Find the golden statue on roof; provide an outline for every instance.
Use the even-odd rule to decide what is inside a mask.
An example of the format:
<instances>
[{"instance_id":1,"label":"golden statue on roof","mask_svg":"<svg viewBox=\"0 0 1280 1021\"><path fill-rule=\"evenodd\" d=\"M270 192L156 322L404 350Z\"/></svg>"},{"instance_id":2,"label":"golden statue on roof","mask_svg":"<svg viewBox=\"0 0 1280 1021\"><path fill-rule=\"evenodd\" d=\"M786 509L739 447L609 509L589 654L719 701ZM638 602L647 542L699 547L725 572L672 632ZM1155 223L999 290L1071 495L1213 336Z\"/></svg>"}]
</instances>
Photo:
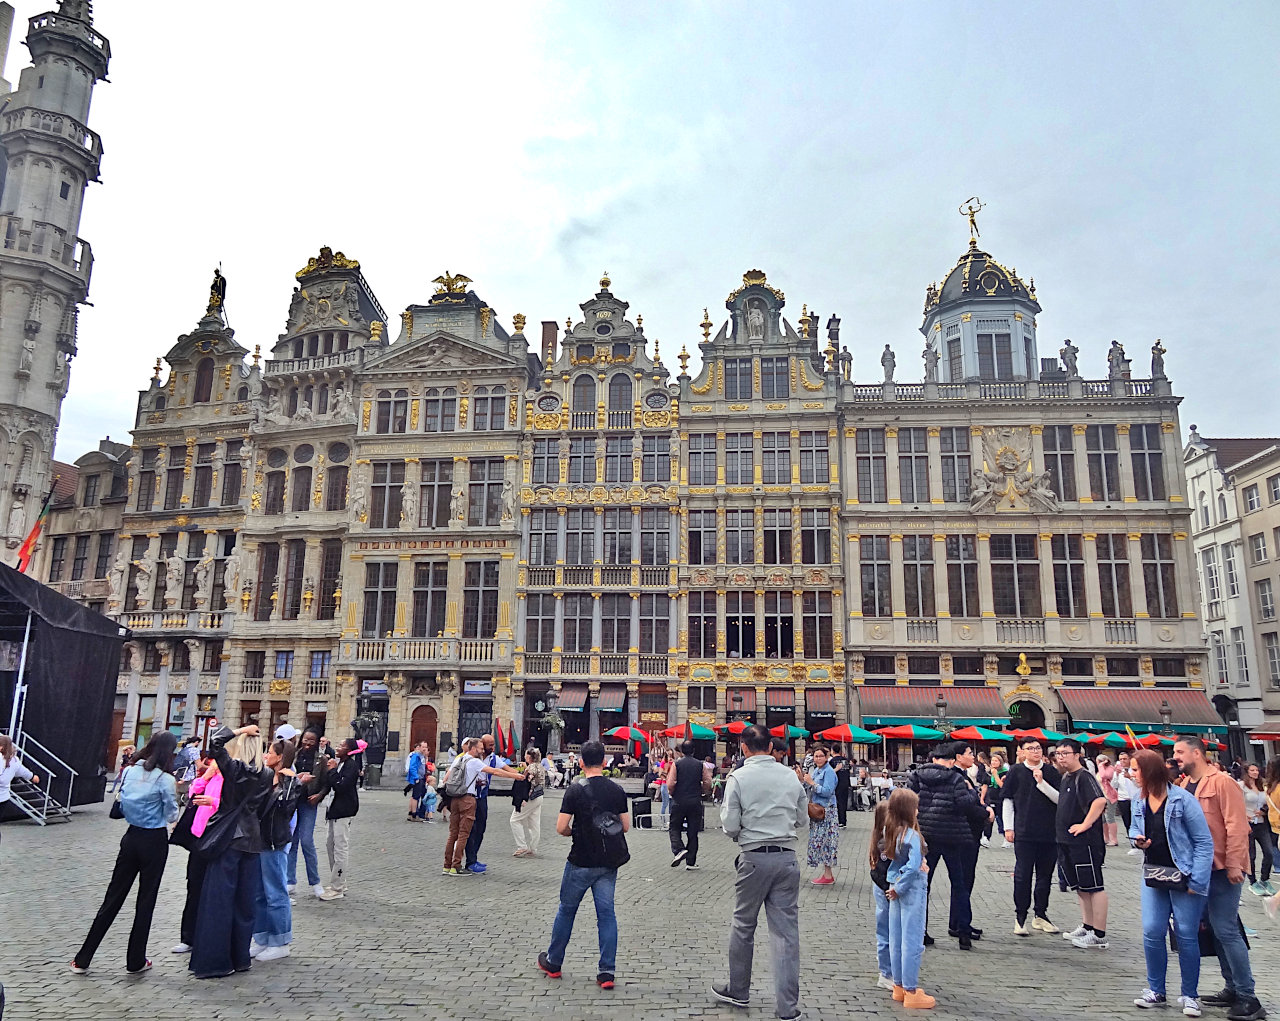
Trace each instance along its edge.
<instances>
[{"instance_id":1,"label":"golden statue on roof","mask_svg":"<svg viewBox=\"0 0 1280 1021\"><path fill-rule=\"evenodd\" d=\"M976 215L985 207L978 197L974 196L967 199L958 209L960 214L967 217L969 225L971 245L975 245L977 238L981 236L976 223Z\"/></svg>"},{"instance_id":2,"label":"golden statue on roof","mask_svg":"<svg viewBox=\"0 0 1280 1021\"><path fill-rule=\"evenodd\" d=\"M443 275L436 277L432 282L437 285L436 294L450 293L464 293L467 285L473 282L471 278L461 274L453 275L447 269Z\"/></svg>"}]
</instances>

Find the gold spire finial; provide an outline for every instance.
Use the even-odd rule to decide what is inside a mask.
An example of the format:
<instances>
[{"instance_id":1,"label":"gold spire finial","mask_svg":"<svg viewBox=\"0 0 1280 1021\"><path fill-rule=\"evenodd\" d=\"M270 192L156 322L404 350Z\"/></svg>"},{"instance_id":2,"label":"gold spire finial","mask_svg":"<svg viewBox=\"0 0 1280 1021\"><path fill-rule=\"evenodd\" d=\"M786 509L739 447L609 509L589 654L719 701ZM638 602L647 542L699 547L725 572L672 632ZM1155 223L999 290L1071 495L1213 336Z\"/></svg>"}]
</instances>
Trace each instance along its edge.
<instances>
[{"instance_id":1,"label":"gold spire finial","mask_svg":"<svg viewBox=\"0 0 1280 1021\"><path fill-rule=\"evenodd\" d=\"M572 322L571 317L567 317L565 323L565 329L566 333L572 333Z\"/></svg>"},{"instance_id":2,"label":"gold spire finial","mask_svg":"<svg viewBox=\"0 0 1280 1021\"><path fill-rule=\"evenodd\" d=\"M704 307L704 313L702 321L700 325L704 335L704 342L709 341L710 333L713 325L709 317L708 307Z\"/></svg>"},{"instance_id":3,"label":"gold spire finial","mask_svg":"<svg viewBox=\"0 0 1280 1021\"><path fill-rule=\"evenodd\" d=\"M654 352L653 361L654 365L660 364L661 360L659 348L659 338L654 338Z\"/></svg>"},{"instance_id":4,"label":"gold spire finial","mask_svg":"<svg viewBox=\"0 0 1280 1021\"><path fill-rule=\"evenodd\" d=\"M642 330L643 324L643 315L637 315L636 326Z\"/></svg>"},{"instance_id":5,"label":"gold spire finial","mask_svg":"<svg viewBox=\"0 0 1280 1021\"><path fill-rule=\"evenodd\" d=\"M526 316L521 313L516 313L513 317L513 322L514 332L517 334L523 334L524 329L526 322Z\"/></svg>"},{"instance_id":6,"label":"gold spire finial","mask_svg":"<svg viewBox=\"0 0 1280 1021\"><path fill-rule=\"evenodd\" d=\"M260 344L255 344L254 352L252 358L254 366L257 366L261 357L260 352Z\"/></svg>"},{"instance_id":7,"label":"gold spire finial","mask_svg":"<svg viewBox=\"0 0 1280 1021\"><path fill-rule=\"evenodd\" d=\"M161 357L158 356L155 363L154 369L153 380L159 381L160 377L162 361Z\"/></svg>"},{"instance_id":8,"label":"gold spire finial","mask_svg":"<svg viewBox=\"0 0 1280 1021\"><path fill-rule=\"evenodd\" d=\"M608 291L611 284L611 280L608 271L605 270L599 282L601 291Z\"/></svg>"},{"instance_id":9,"label":"gold spire finial","mask_svg":"<svg viewBox=\"0 0 1280 1021\"><path fill-rule=\"evenodd\" d=\"M686 347L683 344L678 357L681 367L681 375L687 375L687 367L690 356L687 351Z\"/></svg>"},{"instance_id":10,"label":"gold spire finial","mask_svg":"<svg viewBox=\"0 0 1280 1021\"><path fill-rule=\"evenodd\" d=\"M970 248L976 248L976 240L980 235L976 221L976 214L983 209L984 205L976 195L966 200L958 209L961 215L967 217L970 231Z\"/></svg>"},{"instance_id":11,"label":"gold spire finial","mask_svg":"<svg viewBox=\"0 0 1280 1021\"><path fill-rule=\"evenodd\" d=\"M809 313L807 309L807 302L802 307L802 314L798 321L801 327L802 338L808 339L810 335L810 331L811 321Z\"/></svg>"}]
</instances>

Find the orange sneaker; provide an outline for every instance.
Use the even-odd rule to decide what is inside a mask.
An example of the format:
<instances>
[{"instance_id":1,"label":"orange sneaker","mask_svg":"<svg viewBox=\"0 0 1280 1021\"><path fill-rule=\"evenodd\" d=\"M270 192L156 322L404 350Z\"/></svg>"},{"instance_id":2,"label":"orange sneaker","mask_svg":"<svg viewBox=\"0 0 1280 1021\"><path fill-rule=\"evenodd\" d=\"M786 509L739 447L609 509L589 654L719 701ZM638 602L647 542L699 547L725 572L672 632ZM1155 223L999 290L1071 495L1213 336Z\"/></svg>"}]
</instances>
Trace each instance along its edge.
<instances>
[{"instance_id":1,"label":"orange sneaker","mask_svg":"<svg viewBox=\"0 0 1280 1021\"><path fill-rule=\"evenodd\" d=\"M903 986L895 984L893 988L892 995L893 1000L897 1002L903 1002L907 993Z\"/></svg>"},{"instance_id":2,"label":"orange sneaker","mask_svg":"<svg viewBox=\"0 0 1280 1021\"><path fill-rule=\"evenodd\" d=\"M914 991L906 994L903 1001L905 1007L917 1009L928 1009L933 1008L936 1004L936 999L923 991L923 989L918 988Z\"/></svg>"}]
</instances>

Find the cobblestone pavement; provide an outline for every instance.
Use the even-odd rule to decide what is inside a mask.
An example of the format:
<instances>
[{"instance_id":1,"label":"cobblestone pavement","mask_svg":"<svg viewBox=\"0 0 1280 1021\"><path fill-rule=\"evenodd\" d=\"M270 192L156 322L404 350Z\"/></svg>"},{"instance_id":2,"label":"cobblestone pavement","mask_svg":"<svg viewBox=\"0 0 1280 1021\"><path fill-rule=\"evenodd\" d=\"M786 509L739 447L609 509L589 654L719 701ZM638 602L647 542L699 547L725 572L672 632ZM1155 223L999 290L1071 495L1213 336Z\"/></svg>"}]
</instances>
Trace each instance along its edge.
<instances>
[{"instance_id":1,"label":"cobblestone pavement","mask_svg":"<svg viewBox=\"0 0 1280 1021\"><path fill-rule=\"evenodd\" d=\"M85 977L74 977L67 967L104 893L122 824L108 819L106 806L78 810L72 823L41 829L21 822L0 826L0 974L9 998L5 1019L153 1019L423 1019L510 1018L565 1021L766 1018L773 1017L766 923L761 918L750 1012L735 1011L710 1000L708 983L723 976L732 893L734 845L718 831L710 809L699 872L671 869L666 833L643 831L631 834L632 862L620 873L616 902L621 931L617 988L606 993L593 984L596 954L593 908L584 901L561 981L548 980L535 969L536 953L546 947L568 841L553 832L559 792L551 792L543 809L543 856L513 861L508 802L496 798L482 857L492 870L486 875L452 880L440 875L445 826L404 823L405 802L396 791L366 791L354 831L350 892L333 904L301 897L295 910L293 956L220 981L194 981L169 947L176 941L184 891L185 851L172 849L149 944L156 968L142 977L126 977L122 966L131 902ZM923 984L940 999L933 1016L949 1018L1109 1018L1137 1013L1129 1003L1145 986L1137 901L1137 859L1114 853L1107 874L1112 897L1108 952L1076 950L1056 936L1015 937L1010 933L1012 853L992 848L980 855L974 921L987 935L967 954L944 936L924 957ZM836 886L801 889L802 1003L811 1020L908 1014L875 986L874 909L865 864L869 815L853 812L842 836ZM1280 1011L1280 926L1269 925L1259 900L1245 891L1242 916L1257 930L1252 957L1263 1002ZM1074 897L1054 892L1049 914L1066 929L1079 922ZM1210 959L1199 984L1205 994L1221 986L1215 960ZM935 915L944 910L945 880L935 882ZM1176 958L1170 962L1170 988L1176 990Z\"/></svg>"}]
</instances>

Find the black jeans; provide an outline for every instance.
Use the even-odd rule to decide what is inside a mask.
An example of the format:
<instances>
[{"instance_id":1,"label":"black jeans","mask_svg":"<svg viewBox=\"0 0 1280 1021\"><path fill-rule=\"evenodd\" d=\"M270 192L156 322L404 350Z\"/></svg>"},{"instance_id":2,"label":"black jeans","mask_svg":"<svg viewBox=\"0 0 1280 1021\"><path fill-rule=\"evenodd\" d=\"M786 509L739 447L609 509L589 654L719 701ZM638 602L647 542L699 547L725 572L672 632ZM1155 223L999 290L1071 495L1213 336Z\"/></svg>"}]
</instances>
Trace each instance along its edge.
<instances>
[{"instance_id":1,"label":"black jeans","mask_svg":"<svg viewBox=\"0 0 1280 1021\"><path fill-rule=\"evenodd\" d=\"M488 805L488 797L476 797L476 809L474 822L465 846L465 863L467 867L477 862L480 848L484 837L487 825Z\"/></svg>"},{"instance_id":2,"label":"black jeans","mask_svg":"<svg viewBox=\"0 0 1280 1021\"><path fill-rule=\"evenodd\" d=\"M1123 824L1123 834L1118 834L1118 839L1122 841L1128 839L1128 834L1131 823L1131 803L1128 799L1121 798L1117 803L1120 819Z\"/></svg>"},{"instance_id":3,"label":"black jeans","mask_svg":"<svg viewBox=\"0 0 1280 1021\"><path fill-rule=\"evenodd\" d=\"M968 860L968 845L955 843L940 844L930 844L926 857L929 868L928 885L930 892L939 859L946 863L951 892L950 899L948 930L967 934L972 925L971 894L971 881ZM928 905L926 901L926 926L927 930Z\"/></svg>"},{"instance_id":4,"label":"black jeans","mask_svg":"<svg viewBox=\"0 0 1280 1021\"><path fill-rule=\"evenodd\" d=\"M704 808L701 802L684 802L672 801L670 808L670 821L669 836L673 855L686 848L686 843L682 838L682 829L684 822L688 823L687 856L684 862L688 865L696 864L699 845L699 832L703 824L704 816Z\"/></svg>"},{"instance_id":5,"label":"black jeans","mask_svg":"<svg viewBox=\"0 0 1280 1021\"><path fill-rule=\"evenodd\" d=\"M1021 923L1026 921L1028 911L1033 902L1032 881L1034 874L1034 912L1036 916L1046 917L1052 881L1057 862L1058 851L1056 843L1015 839L1014 902L1017 919Z\"/></svg>"},{"instance_id":6,"label":"black jeans","mask_svg":"<svg viewBox=\"0 0 1280 1021\"><path fill-rule=\"evenodd\" d=\"M844 826L847 822L847 815L850 786L848 782L842 783L838 780L835 792L838 821L839 825Z\"/></svg>"},{"instance_id":7,"label":"black jeans","mask_svg":"<svg viewBox=\"0 0 1280 1021\"><path fill-rule=\"evenodd\" d=\"M126 969L136 972L143 970L146 964L146 947L157 897L168 854L167 828L145 829L129 826L121 840L119 851L103 902L75 959L78 967L87 968L99 946L123 905L136 877L139 883L133 926L130 933L126 958Z\"/></svg>"},{"instance_id":8,"label":"black jeans","mask_svg":"<svg viewBox=\"0 0 1280 1021\"><path fill-rule=\"evenodd\" d=\"M235 971L247 971L252 963L249 953L257 906L262 897L261 873L258 854L231 849L209 861L205 873L195 925L193 948L188 968L199 978L223 977Z\"/></svg>"},{"instance_id":9,"label":"black jeans","mask_svg":"<svg viewBox=\"0 0 1280 1021\"><path fill-rule=\"evenodd\" d=\"M207 859L193 852L189 854L186 873L187 887L186 897L180 923L180 941L193 947L195 938L196 922L207 865Z\"/></svg>"},{"instance_id":10,"label":"black jeans","mask_svg":"<svg viewBox=\"0 0 1280 1021\"><path fill-rule=\"evenodd\" d=\"M1266 882L1270 879L1272 868L1272 842L1269 822L1265 821L1250 824L1249 853L1250 859L1249 877L1251 883L1255 881ZM1262 867L1260 876L1255 870L1255 848L1260 848L1262 853Z\"/></svg>"}]
</instances>

